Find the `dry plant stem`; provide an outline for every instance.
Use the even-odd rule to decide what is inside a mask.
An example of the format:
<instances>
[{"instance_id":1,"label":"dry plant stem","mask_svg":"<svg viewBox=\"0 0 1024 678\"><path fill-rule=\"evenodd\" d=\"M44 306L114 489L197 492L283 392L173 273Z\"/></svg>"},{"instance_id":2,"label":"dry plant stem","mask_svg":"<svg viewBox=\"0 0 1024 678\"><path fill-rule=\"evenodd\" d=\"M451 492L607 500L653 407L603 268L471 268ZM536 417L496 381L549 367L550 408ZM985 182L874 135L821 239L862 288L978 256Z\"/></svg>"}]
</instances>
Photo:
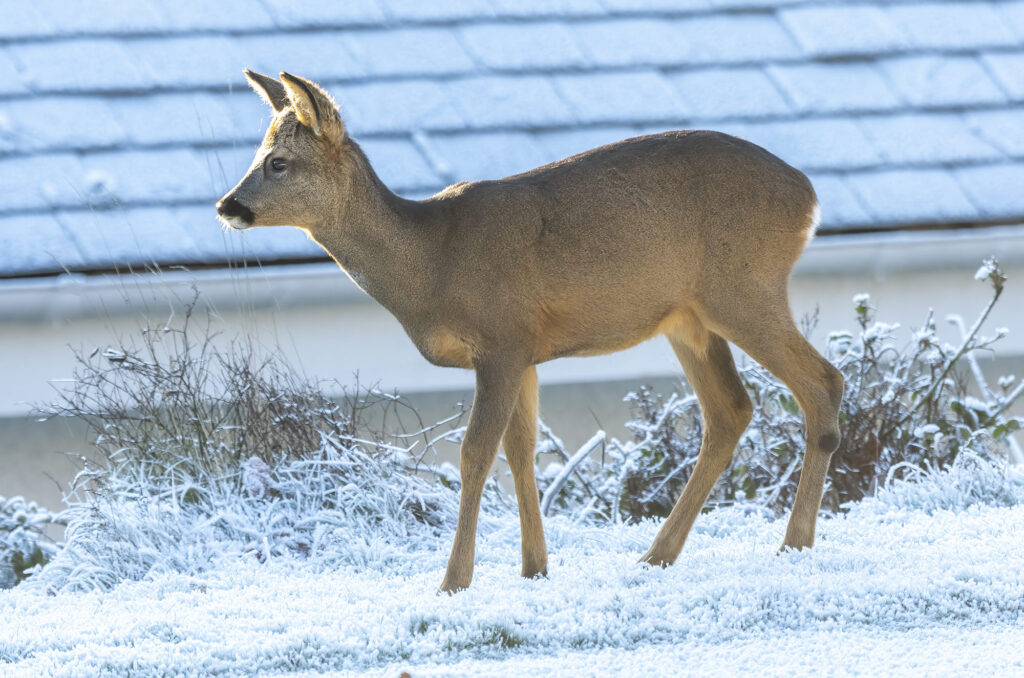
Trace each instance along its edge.
<instances>
[{"instance_id":1,"label":"dry plant stem","mask_svg":"<svg viewBox=\"0 0 1024 678\"><path fill-rule=\"evenodd\" d=\"M578 466L605 441L606 435L604 431L598 431L585 443L579 449L565 464L562 469L545 491L540 506L542 515L549 515L552 504L571 474L575 472Z\"/></svg>"},{"instance_id":2,"label":"dry plant stem","mask_svg":"<svg viewBox=\"0 0 1024 678\"><path fill-rule=\"evenodd\" d=\"M571 457L566 450L564 442L557 436L543 420L539 420L538 425L540 432L551 444L562 460L566 464L570 461ZM573 473L577 479L582 485L590 496L597 496L596 492L587 478L579 469L580 464L578 463L573 465Z\"/></svg>"},{"instance_id":3,"label":"dry plant stem","mask_svg":"<svg viewBox=\"0 0 1024 678\"><path fill-rule=\"evenodd\" d=\"M993 392L988 383L973 351L968 351L965 356L980 390L987 402L999 402L998 408L991 413L992 419L996 418L1015 401L1024 390L1024 380L1011 393L1004 397ZM1016 439L1015 434L1011 432L1005 437L1015 464L1024 463L1024 452ZM963 337L966 333L962 318L958 315L952 315L947 319L957 327Z\"/></svg>"},{"instance_id":4,"label":"dry plant stem","mask_svg":"<svg viewBox=\"0 0 1024 678\"><path fill-rule=\"evenodd\" d=\"M934 380L928 391L911 406L903 416L881 435L884 436L891 435L894 430L909 420L914 413L925 403L931 401L957 362L968 350L974 338L977 334L1001 295L1003 290L1001 286L995 288L993 296L981 314L978 318L954 355L946 364L938 379Z\"/></svg>"}]
</instances>

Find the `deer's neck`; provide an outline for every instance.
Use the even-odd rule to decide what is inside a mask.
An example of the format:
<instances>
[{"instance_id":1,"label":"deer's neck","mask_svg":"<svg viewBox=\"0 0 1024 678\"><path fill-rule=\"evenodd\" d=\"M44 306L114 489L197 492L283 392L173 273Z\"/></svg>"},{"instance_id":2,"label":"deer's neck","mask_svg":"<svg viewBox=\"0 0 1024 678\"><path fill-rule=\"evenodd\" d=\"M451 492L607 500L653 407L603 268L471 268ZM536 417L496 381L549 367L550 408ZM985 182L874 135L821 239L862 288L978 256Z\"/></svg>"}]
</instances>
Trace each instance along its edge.
<instances>
[{"instance_id":1,"label":"deer's neck","mask_svg":"<svg viewBox=\"0 0 1024 678\"><path fill-rule=\"evenodd\" d=\"M423 220L415 202L398 197L387 188L374 172L362 151L353 143L353 155L350 165L339 179L339 197L331 214L325 216L324 222L309 229L312 236L362 289L395 315L403 324L423 309L434 287L434 242L429 225Z\"/></svg>"}]
</instances>

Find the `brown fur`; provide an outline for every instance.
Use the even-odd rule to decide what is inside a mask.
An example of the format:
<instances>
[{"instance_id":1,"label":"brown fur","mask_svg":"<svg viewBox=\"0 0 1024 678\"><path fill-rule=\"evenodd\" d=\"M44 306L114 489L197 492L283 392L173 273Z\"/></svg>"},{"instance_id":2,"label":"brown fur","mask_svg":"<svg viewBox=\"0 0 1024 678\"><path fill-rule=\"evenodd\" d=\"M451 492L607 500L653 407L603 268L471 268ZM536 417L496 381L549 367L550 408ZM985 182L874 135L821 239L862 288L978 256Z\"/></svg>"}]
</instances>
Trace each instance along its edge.
<instances>
[{"instance_id":1,"label":"brown fur","mask_svg":"<svg viewBox=\"0 0 1024 678\"><path fill-rule=\"evenodd\" d=\"M365 291L394 314L423 355L434 364L475 369L477 390L461 454L462 499L454 543L442 589L451 592L467 587L472 578L476 524L483 484L502 440L514 475L523 533L523 576L546 573L546 555L533 468L537 405L536 364L562 356L595 355L625 349L658 334L666 334L701 402L706 430L697 465L680 499L642 560L663 566L674 561L715 480L727 466L752 410L726 342L732 341L788 384L806 414L809 444L784 547L810 547L829 459L838 443L837 412L843 389L842 377L799 334L788 307L789 272L816 227L817 201L807 177L760 147L734 137L708 131L677 131L625 140L505 179L457 184L428 199L414 202L395 196L379 180L356 143L349 138L334 103L316 84L282 73L282 81L250 73L252 84L275 109L275 118L248 174L218 205L226 215L232 200L252 211L252 224L228 217L232 227L291 224L307 230ZM284 174L269 170L273 157L288 162Z\"/></svg>"}]
</instances>

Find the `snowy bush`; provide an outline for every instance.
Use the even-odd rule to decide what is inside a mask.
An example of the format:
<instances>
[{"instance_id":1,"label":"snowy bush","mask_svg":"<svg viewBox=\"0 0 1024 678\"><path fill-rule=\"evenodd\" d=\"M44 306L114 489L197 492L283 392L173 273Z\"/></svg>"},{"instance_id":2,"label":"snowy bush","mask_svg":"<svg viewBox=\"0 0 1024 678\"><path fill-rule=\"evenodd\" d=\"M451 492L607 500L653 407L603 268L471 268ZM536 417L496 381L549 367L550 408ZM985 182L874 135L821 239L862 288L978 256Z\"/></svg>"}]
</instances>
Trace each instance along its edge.
<instances>
[{"instance_id":1,"label":"snowy bush","mask_svg":"<svg viewBox=\"0 0 1024 678\"><path fill-rule=\"evenodd\" d=\"M252 557L258 560L319 557L329 561L384 564L411 539L437 539L441 524L453 525L458 505L457 482L437 483L410 453L420 441L426 448L451 432L443 431L431 440L439 425L422 427L408 435L396 430L398 444L387 443L383 434L365 433L364 417L372 411L392 427L402 423L401 402L394 396L358 388L338 403L327 397L319 384L303 380L277 355L262 356L250 342L236 341L228 352L215 350L209 325L197 327L191 304L178 325L144 329L139 336L80 358L77 372L48 411L50 415L74 417L89 424L103 463L82 470L68 498L66 544L51 564L29 582L53 590L107 589L123 579L139 579L161 571L200 572L222 558Z\"/></svg>"},{"instance_id":2,"label":"snowy bush","mask_svg":"<svg viewBox=\"0 0 1024 678\"><path fill-rule=\"evenodd\" d=\"M828 357L842 372L847 383L840 415L841 444L833 458L822 506L833 511L876 491L883 482L923 469L933 471L948 468L963 452L995 460L1006 452L1021 421L1004 413L1024 390L1011 376L1000 379L998 389L992 389L981 373L973 353L988 348L1006 333L1001 329L991 338L980 336L980 328L1002 293L1005 278L995 260L988 260L975 277L992 284L993 297L969 330L956 318L950 319L961 328L962 340L956 347L940 341L932 312L907 346L898 347L895 336L898 325L876 322L868 295L856 295L853 306L860 332L833 332L829 337ZM558 511L630 521L669 514L696 462L702 434L702 421L696 396L685 386L682 392L665 398L645 387L627 396L635 416L626 426L635 434L631 441L610 440L604 448L605 465L586 458L571 472L574 482L565 486L552 504ZM713 489L710 505L752 501L778 515L790 509L795 494L805 442L802 412L787 387L759 364L749 364L740 373L755 405L753 419L740 441L732 464ZM981 397L968 396L966 373L975 376ZM568 463L569 455L562 451L563 461L544 471L548 477L559 474Z\"/></svg>"},{"instance_id":3,"label":"snowy bush","mask_svg":"<svg viewBox=\"0 0 1024 678\"><path fill-rule=\"evenodd\" d=\"M64 525L62 518L39 506L34 502L28 502L20 496L8 498L0 496L0 589L9 588L28 577L32 570L49 562L60 546L44 534L48 525Z\"/></svg>"}]
</instances>

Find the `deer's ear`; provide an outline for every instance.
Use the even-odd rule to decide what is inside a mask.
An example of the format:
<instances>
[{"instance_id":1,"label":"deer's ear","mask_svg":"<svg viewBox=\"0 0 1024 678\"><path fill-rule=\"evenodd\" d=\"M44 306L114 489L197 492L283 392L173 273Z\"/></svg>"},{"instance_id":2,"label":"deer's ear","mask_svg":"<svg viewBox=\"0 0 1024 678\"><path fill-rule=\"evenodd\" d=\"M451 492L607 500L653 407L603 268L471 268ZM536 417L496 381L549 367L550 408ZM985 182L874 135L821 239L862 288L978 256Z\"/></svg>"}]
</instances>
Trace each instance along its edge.
<instances>
[{"instance_id":1,"label":"deer's ear","mask_svg":"<svg viewBox=\"0 0 1024 678\"><path fill-rule=\"evenodd\" d=\"M280 76L286 90L291 105L301 123L314 131L318 136L326 133L339 139L345 135L344 127L339 114L337 106L333 100L324 90L314 83L306 79L281 71Z\"/></svg>"},{"instance_id":2,"label":"deer's ear","mask_svg":"<svg viewBox=\"0 0 1024 678\"><path fill-rule=\"evenodd\" d=\"M258 73L248 69L245 69L244 73L250 85L258 95L272 107L275 112L280 112L289 105L289 100L287 92L284 85L279 81L269 76Z\"/></svg>"}]
</instances>

